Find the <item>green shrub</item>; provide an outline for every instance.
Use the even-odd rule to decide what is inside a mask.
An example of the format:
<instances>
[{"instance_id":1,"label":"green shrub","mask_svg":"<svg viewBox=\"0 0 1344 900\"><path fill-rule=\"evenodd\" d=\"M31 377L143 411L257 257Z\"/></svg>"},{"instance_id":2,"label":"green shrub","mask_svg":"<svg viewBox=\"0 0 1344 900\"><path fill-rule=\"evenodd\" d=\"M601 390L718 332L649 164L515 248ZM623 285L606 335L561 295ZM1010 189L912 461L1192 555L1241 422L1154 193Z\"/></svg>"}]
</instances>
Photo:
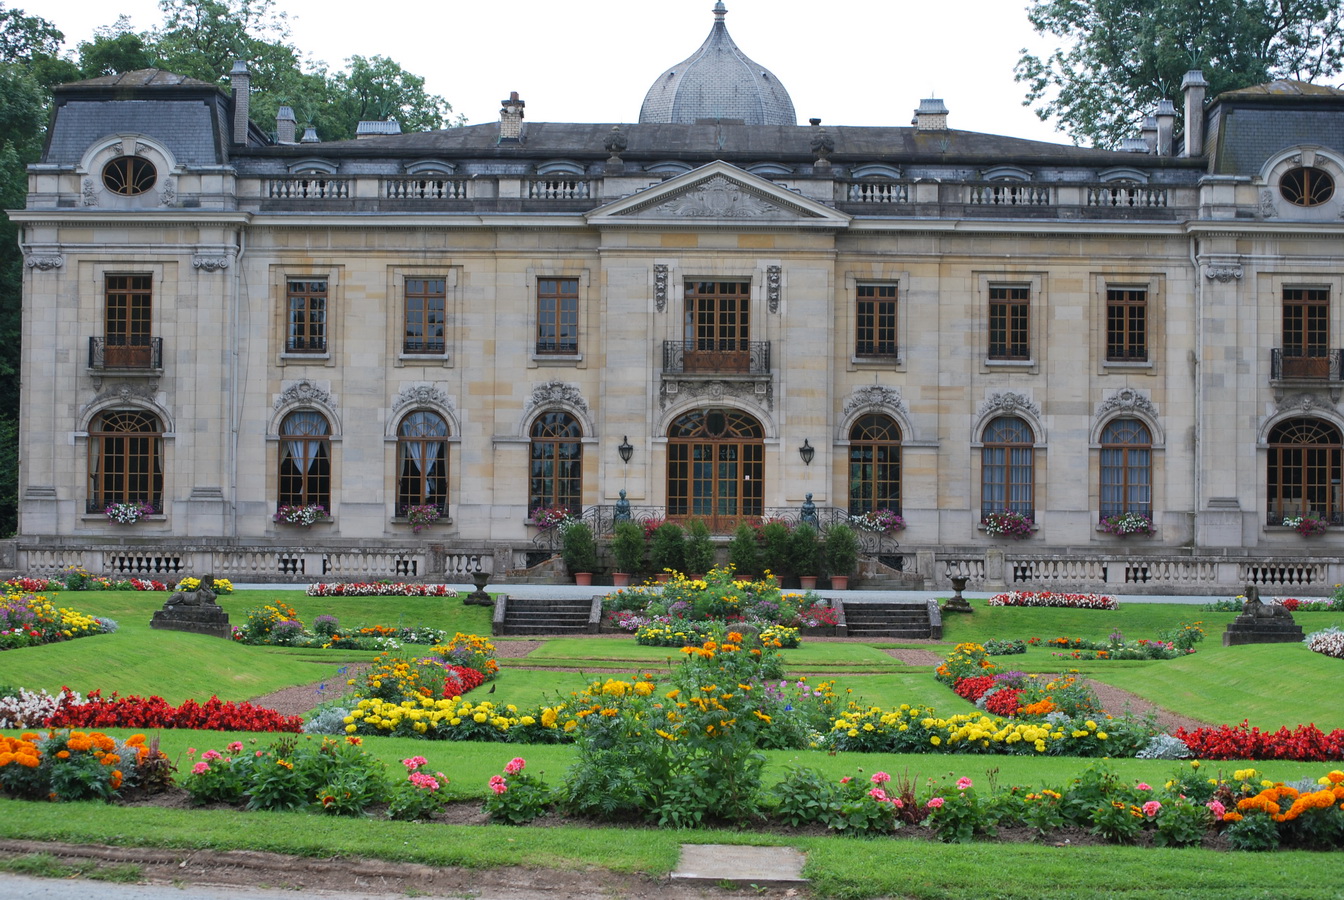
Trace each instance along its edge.
<instances>
[{"instance_id":1,"label":"green shrub","mask_svg":"<svg viewBox=\"0 0 1344 900\"><path fill-rule=\"evenodd\" d=\"M853 573L857 566L859 545L855 532L848 525L836 524L827 529L824 542L827 568L830 575L847 576Z\"/></svg>"},{"instance_id":2,"label":"green shrub","mask_svg":"<svg viewBox=\"0 0 1344 900\"><path fill-rule=\"evenodd\" d=\"M729 561L738 577L750 578L761 574L761 555L756 530L746 523L740 523L735 531L728 548Z\"/></svg>"},{"instance_id":3,"label":"green shrub","mask_svg":"<svg viewBox=\"0 0 1344 900\"><path fill-rule=\"evenodd\" d=\"M591 529L585 522L577 521L565 526L561 536L562 546L561 555L570 574L582 572L593 573L598 567L597 546Z\"/></svg>"},{"instance_id":4,"label":"green shrub","mask_svg":"<svg viewBox=\"0 0 1344 900\"><path fill-rule=\"evenodd\" d=\"M715 547L707 524L702 519L694 519L689 523L685 549L685 566L689 573L705 576L714 566Z\"/></svg>"},{"instance_id":5,"label":"green shrub","mask_svg":"<svg viewBox=\"0 0 1344 900\"><path fill-rule=\"evenodd\" d=\"M763 525L760 530L762 544L761 559L764 570L779 575L787 571L789 567L789 555L790 529L784 522L772 521Z\"/></svg>"},{"instance_id":6,"label":"green shrub","mask_svg":"<svg viewBox=\"0 0 1344 900\"><path fill-rule=\"evenodd\" d=\"M817 530L808 524L801 524L794 528L789 536L788 551L789 569L798 576L817 576L820 570L821 558L821 550Z\"/></svg>"},{"instance_id":7,"label":"green shrub","mask_svg":"<svg viewBox=\"0 0 1344 900\"><path fill-rule=\"evenodd\" d=\"M665 521L653 534L650 551L651 564L655 571L659 573L669 570L674 571L683 571L685 567L685 537L683 529L675 523Z\"/></svg>"}]
</instances>

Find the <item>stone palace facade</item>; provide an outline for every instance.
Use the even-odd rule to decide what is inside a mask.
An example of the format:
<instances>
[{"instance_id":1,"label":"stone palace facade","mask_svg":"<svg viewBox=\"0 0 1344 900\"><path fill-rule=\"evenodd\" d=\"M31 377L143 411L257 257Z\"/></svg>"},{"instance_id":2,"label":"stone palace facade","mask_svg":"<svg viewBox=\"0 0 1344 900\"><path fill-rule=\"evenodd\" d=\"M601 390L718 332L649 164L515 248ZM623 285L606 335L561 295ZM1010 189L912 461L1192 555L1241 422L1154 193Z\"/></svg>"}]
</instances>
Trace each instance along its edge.
<instances>
[{"instance_id":1,"label":"stone palace facade","mask_svg":"<svg viewBox=\"0 0 1344 900\"><path fill-rule=\"evenodd\" d=\"M654 82L636 122L585 124L525 120L525 102L511 94L496 123L403 135L394 122L365 124L357 140L324 143L298 129L288 109L265 126L249 121L247 66L234 66L232 92L153 69L60 86L47 144L18 221L25 258L19 569L37 573L76 564L111 575L212 571L241 581L400 577L460 581L484 553L498 572L533 562L546 541L530 519L537 508L580 508L604 530L622 489L639 519L704 517L721 534L746 517L793 517L810 493L826 521L878 509L899 510L909 527L871 550L889 568L939 588L960 571L978 586L1221 593L1248 580L1310 595L1344 580L1344 413L1340 409L1344 329L1344 92L1287 81L1208 98L1198 71L1186 77L1184 135L1168 101L1122 151L1091 150L953 129L941 100L922 100L911 124L800 125L784 86L732 42L720 3L706 44ZM986 515L1017 512L1032 531L1020 540L985 533ZM1105 526L1128 512L1152 522L1152 534L1114 535ZM318 505L329 515L309 526L275 519Z\"/></svg>"}]
</instances>

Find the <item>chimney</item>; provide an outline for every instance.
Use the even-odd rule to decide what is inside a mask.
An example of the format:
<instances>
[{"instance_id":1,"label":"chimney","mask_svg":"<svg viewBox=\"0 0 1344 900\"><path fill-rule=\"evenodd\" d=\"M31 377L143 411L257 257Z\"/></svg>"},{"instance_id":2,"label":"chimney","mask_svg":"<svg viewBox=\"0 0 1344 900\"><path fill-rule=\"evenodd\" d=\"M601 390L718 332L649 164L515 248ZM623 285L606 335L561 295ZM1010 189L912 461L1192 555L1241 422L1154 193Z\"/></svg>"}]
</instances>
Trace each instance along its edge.
<instances>
[{"instance_id":1,"label":"chimney","mask_svg":"<svg viewBox=\"0 0 1344 900\"><path fill-rule=\"evenodd\" d=\"M912 122L917 131L948 131L947 120L948 110L941 99L929 98L921 100L920 105L915 112L915 116Z\"/></svg>"},{"instance_id":2,"label":"chimney","mask_svg":"<svg viewBox=\"0 0 1344 900\"><path fill-rule=\"evenodd\" d=\"M401 129L398 121L393 116L385 120L364 120L357 123L356 139L362 139L380 136L401 134Z\"/></svg>"},{"instance_id":3,"label":"chimney","mask_svg":"<svg viewBox=\"0 0 1344 900\"><path fill-rule=\"evenodd\" d=\"M296 144L296 119L293 109L289 106L280 106L277 111L276 120L276 138L278 144Z\"/></svg>"},{"instance_id":4,"label":"chimney","mask_svg":"<svg viewBox=\"0 0 1344 900\"><path fill-rule=\"evenodd\" d=\"M501 101L499 143L521 143L525 102L519 99L519 92L513 91L508 99Z\"/></svg>"},{"instance_id":5,"label":"chimney","mask_svg":"<svg viewBox=\"0 0 1344 900\"><path fill-rule=\"evenodd\" d=\"M1141 137L1145 142L1149 153L1156 152L1157 142L1157 122L1155 118L1151 116L1147 116L1143 120L1141 128Z\"/></svg>"},{"instance_id":6,"label":"chimney","mask_svg":"<svg viewBox=\"0 0 1344 900\"><path fill-rule=\"evenodd\" d=\"M1185 74L1182 84L1184 99L1185 157L1196 157L1204 153L1204 116L1203 105L1208 85L1203 76L1201 70L1190 70Z\"/></svg>"},{"instance_id":7,"label":"chimney","mask_svg":"<svg viewBox=\"0 0 1344 900\"><path fill-rule=\"evenodd\" d=\"M1173 135L1176 116L1174 105L1171 100L1166 99L1159 101L1156 112L1157 128L1157 156L1169 156L1173 154Z\"/></svg>"},{"instance_id":8,"label":"chimney","mask_svg":"<svg viewBox=\"0 0 1344 900\"><path fill-rule=\"evenodd\" d=\"M299 143L319 143L320 141L314 126L308 125Z\"/></svg>"},{"instance_id":9,"label":"chimney","mask_svg":"<svg viewBox=\"0 0 1344 900\"><path fill-rule=\"evenodd\" d=\"M248 135L250 96L250 74L246 61L236 60L230 72L233 106L232 139L234 144L246 144Z\"/></svg>"},{"instance_id":10,"label":"chimney","mask_svg":"<svg viewBox=\"0 0 1344 900\"><path fill-rule=\"evenodd\" d=\"M1147 154L1151 152L1148 142L1142 137L1129 137L1121 139L1120 152L1141 153Z\"/></svg>"}]
</instances>

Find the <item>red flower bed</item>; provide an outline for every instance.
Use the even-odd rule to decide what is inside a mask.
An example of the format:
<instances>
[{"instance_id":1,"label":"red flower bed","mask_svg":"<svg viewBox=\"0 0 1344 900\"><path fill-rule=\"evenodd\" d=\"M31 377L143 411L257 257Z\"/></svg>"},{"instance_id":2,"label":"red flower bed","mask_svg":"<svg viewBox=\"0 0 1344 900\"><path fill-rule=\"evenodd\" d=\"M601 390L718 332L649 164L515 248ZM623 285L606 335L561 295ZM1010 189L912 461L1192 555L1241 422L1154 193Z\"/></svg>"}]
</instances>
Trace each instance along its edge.
<instances>
[{"instance_id":1,"label":"red flower bed","mask_svg":"<svg viewBox=\"0 0 1344 900\"><path fill-rule=\"evenodd\" d=\"M1017 715L1020 707L1019 697L1023 693L1021 689L1011 688L1003 688L990 696L986 703L986 711L995 715L1009 717Z\"/></svg>"},{"instance_id":2,"label":"red flower bed","mask_svg":"<svg viewBox=\"0 0 1344 900\"><path fill-rule=\"evenodd\" d=\"M1344 759L1344 729L1337 729L1325 734L1313 724L1300 725L1295 729L1281 728L1275 732L1264 731L1249 726L1248 721L1244 720L1237 726L1222 725L1216 728L1200 728L1192 731L1180 728L1174 733L1177 738L1185 742L1195 756L1202 759L1217 760L1242 759L1259 760L1330 761Z\"/></svg>"},{"instance_id":3,"label":"red flower bed","mask_svg":"<svg viewBox=\"0 0 1344 900\"><path fill-rule=\"evenodd\" d=\"M992 676L977 676L958 679L953 686L954 693L973 703L977 702L986 692L995 686L997 680Z\"/></svg>"},{"instance_id":4,"label":"red flower bed","mask_svg":"<svg viewBox=\"0 0 1344 900\"><path fill-rule=\"evenodd\" d=\"M484 674L474 669L445 663L443 667L449 677L445 686L445 697L459 696L483 684L486 680ZM460 682L460 688L454 690L452 676L455 676Z\"/></svg>"},{"instance_id":5,"label":"red flower bed","mask_svg":"<svg viewBox=\"0 0 1344 900\"><path fill-rule=\"evenodd\" d=\"M175 708L160 697L119 696L116 692L104 700L99 690L91 691L85 703L77 704L68 688L63 688L55 712L42 723L47 727L111 728L178 728L203 730L271 732L301 732L302 718L298 716L283 716L274 710L246 703L224 702L213 696L202 705L191 699Z\"/></svg>"}]
</instances>

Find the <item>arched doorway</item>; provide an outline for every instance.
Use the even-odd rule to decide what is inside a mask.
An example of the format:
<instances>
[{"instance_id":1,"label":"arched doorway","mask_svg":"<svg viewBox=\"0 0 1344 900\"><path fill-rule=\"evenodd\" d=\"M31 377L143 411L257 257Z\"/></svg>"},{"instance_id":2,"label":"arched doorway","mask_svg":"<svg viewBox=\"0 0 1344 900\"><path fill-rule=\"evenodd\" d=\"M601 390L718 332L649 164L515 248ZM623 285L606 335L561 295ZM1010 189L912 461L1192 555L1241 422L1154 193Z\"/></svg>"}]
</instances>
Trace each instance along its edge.
<instances>
[{"instance_id":1,"label":"arched doorway","mask_svg":"<svg viewBox=\"0 0 1344 900\"><path fill-rule=\"evenodd\" d=\"M678 418L668 430L667 511L669 519L703 518L716 533L728 532L744 517L758 517L764 514L763 428L755 418L738 410L713 408L691 411Z\"/></svg>"}]
</instances>

